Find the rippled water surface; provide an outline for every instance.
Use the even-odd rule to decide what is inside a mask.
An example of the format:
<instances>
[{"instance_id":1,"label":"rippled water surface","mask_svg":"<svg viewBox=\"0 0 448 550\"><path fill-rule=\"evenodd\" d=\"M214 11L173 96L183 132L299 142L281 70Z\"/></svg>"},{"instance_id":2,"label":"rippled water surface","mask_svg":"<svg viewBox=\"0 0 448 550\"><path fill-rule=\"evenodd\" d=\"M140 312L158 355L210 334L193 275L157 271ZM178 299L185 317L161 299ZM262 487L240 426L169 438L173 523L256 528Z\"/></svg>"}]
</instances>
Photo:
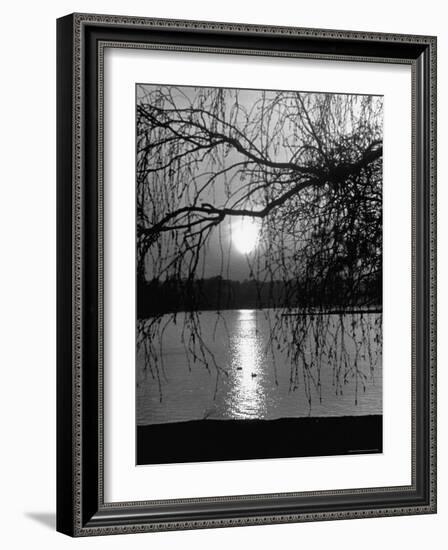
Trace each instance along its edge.
<instances>
[{"instance_id":1,"label":"rippled water surface","mask_svg":"<svg viewBox=\"0 0 448 550\"><path fill-rule=\"evenodd\" d=\"M338 346L331 352L331 344L320 356L320 370L313 362L312 350L316 332L310 324L308 349L303 357L310 357L307 366L310 377L303 376L303 365L296 365L283 347L269 344L275 312L263 310L229 310L221 312L218 324L216 312L199 312L200 336L224 374L218 377L216 368L210 361L207 368L199 362L194 362L185 345L185 325L181 314L177 314L176 323L169 321L158 344L157 361L161 374L158 381L141 352L137 354L137 421L139 425L209 418L218 419L273 418L311 416L333 416L382 414L382 393L381 344L377 336L379 314L368 314L359 319L353 315L343 320L337 315L329 317L330 336L346 330L354 337L344 340L348 355L344 358L337 358ZM291 374L297 366L299 375L292 385ZM350 368L350 361L356 361L358 376ZM341 372L341 364L348 373L345 378Z\"/></svg>"}]
</instances>

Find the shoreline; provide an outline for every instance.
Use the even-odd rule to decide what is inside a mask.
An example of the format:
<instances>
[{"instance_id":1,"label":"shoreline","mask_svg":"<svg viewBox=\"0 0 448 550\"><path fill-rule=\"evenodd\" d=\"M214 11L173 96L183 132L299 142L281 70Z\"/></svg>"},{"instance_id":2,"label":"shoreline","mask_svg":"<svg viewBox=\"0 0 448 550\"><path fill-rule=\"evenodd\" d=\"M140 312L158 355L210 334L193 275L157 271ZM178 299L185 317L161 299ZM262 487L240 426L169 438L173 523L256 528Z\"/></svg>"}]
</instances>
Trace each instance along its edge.
<instances>
[{"instance_id":1,"label":"shoreline","mask_svg":"<svg viewBox=\"0 0 448 550\"><path fill-rule=\"evenodd\" d=\"M247 306L241 307L231 307L223 306L219 308L214 307L188 310L169 310L158 313L151 316L143 317L138 317L137 321L142 322L162 316L176 314L204 313L213 312L217 314L228 311L245 311L288 310L296 310L296 312L286 313L282 313L283 316L296 315L296 313L303 315L327 315L376 314L382 314L382 304L377 305L367 306L360 305L358 309L354 306L344 309L343 305L324 308L317 308L296 306L292 308L283 305L263 306L255 305L251 307Z\"/></svg>"},{"instance_id":2,"label":"shoreline","mask_svg":"<svg viewBox=\"0 0 448 550\"><path fill-rule=\"evenodd\" d=\"M366 415L362 416L285 418L272 420L238 420L234 419L218 420L210 419L140 426L136 427L136 465L193 462L205 462L223 460L243 460L269 458L279 458L382 453L382 415Z\"/></svg>"}]
</instances>

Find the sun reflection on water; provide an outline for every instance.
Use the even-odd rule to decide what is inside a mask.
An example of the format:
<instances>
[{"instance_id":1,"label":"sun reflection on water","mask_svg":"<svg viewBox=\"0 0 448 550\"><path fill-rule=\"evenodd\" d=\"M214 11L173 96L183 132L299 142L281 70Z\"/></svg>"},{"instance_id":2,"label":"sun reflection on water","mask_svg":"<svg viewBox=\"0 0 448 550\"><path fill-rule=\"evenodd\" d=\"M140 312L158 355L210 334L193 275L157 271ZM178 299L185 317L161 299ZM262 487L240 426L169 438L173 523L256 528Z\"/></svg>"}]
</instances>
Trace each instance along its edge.
<instances>
[{"instance_id":1,"label":"sun reflection on water","mask_svg":"<svg viewBox=\"0 0 448 550\"><path fill-rule=\"evenodd\" d=\"M239 310L235 331L231 339L231 371L230 390L227 401L228 405L235 417L244 418L263 418L266 414L265 369L263 369L263 343L257 329L256 310Z\"/></svg>"}]
</instances>

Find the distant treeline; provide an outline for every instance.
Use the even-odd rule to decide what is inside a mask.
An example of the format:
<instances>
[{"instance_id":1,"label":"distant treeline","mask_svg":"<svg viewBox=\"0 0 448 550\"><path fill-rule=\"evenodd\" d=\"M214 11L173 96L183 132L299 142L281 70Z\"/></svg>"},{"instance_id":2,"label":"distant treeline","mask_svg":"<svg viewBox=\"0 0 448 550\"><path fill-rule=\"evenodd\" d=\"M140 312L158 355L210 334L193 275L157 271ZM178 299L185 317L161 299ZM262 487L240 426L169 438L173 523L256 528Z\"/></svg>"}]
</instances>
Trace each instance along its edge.
<instances>
[{"instance_id":1,"label":"distant treeline","mask_svg":"<svg viewBox=\"0 0 448 550\"><path fill-rule=\"evenodd\" d=\"M139 278L137 282L137 318L142 319L170 312L207 310L277 308L289 307L336 308L340 309L367 306L380 306L382 302L382 282L380 274L366 276L355 282L334 278L330 281L317 283L308 281L304 283L299 280L277 281L264 282L253 279L241 281L224 279L220 276L204 279L183 280L179 279L170 279L163 281L155 279L148 282Z\"/></svg>"}]
</instances>

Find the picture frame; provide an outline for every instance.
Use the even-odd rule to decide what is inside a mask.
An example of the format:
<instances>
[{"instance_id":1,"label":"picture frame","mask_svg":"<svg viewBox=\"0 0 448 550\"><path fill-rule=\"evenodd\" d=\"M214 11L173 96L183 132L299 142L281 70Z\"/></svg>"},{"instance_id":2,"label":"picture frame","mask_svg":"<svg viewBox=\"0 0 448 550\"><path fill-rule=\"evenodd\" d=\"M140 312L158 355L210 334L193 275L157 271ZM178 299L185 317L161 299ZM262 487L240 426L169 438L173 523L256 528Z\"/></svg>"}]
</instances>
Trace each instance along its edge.
<instances>
[{"instance_id":1,"label":"picture frame","mask_svg":"<svg viewBox=\"0 0 448 550\"><path fill-rule=\"evenodd\" d=\"M57 20L57 294L57 530L71 536L82 536L281 523L436 513L436 37L267 26L85 14L72 14ZM105 360L104 322L107 311L104 289L104 244L107 213L104 208L104 52L109 47L137 50L146 48L170 52L200 52L227 55L263 56L272 59L297 59L405 65L410 67L412 108L409 116L412 129L411 167L412 191L411 211L412 227L411 295L409 301L412 312L410 365L411 379L411 484L302 491L184 497L179 487L179 497L164 499L152 498L150 489L146 499L108 502L105 498L104 443Z\"/></svg>"}]
</instances>

